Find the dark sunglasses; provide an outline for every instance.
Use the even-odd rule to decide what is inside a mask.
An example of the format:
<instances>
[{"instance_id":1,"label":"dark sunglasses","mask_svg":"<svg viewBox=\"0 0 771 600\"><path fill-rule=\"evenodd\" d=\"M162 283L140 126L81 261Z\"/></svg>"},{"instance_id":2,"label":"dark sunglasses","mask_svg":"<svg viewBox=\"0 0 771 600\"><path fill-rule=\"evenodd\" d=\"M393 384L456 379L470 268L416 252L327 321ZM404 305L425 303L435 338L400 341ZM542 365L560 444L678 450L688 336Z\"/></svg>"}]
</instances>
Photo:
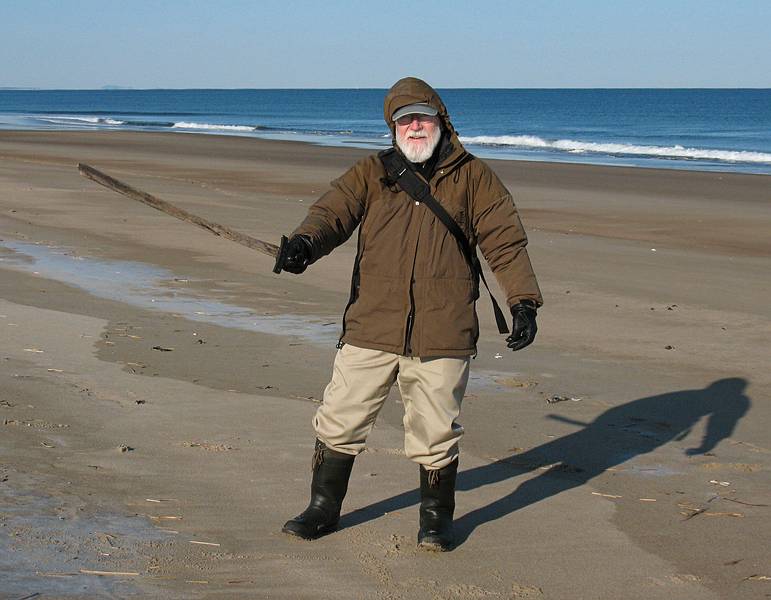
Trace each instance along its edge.
<instances>
[{"instance_id":1,"label":"dark sunglasses","mask_svg":"<svg viewBox=\"0 0 771 600\"><path fill-rule=\"evenodd\" d=\"M402 126L411 124L414 119L417 119L419 122L424 123L431 121L436 118L435 116L415 113L400 116L395 122Z\"/></svg>"}]
</instances>

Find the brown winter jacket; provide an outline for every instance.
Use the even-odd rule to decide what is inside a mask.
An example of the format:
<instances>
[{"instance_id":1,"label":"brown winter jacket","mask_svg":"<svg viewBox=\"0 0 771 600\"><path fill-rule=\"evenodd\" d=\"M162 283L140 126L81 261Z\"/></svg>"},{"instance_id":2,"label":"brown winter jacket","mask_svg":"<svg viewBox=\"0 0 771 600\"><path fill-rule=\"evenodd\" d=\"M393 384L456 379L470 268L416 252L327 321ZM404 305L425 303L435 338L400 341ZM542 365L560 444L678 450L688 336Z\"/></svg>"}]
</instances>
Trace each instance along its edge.
<instances>
[{"instance_id":1,"label":"brown winter jacket","mask_svg":"<svg viewBox=\"0 0 771 600\"><path fill-rule=\"evenodd\" d=\"M364 158L331 184L331 188L310 208L307 217L293 233L310 236L316 260L347 240L359 225L358 251L354 272L351 301L344 315L342 343L416 357L475 355L479 328L474 304L479 295L475 279L454 237L425 205L416 203L404 192L383 182L385 171L377 154ZM486 164L468 154L459 141L441 98L427 83L415 78L404 78L394 85L385 98L384 117L393 134L392 114L402 106L425 101L439 111L445 138L430 184L431 192L466 234L473 249L477 244L505 293L508 306L529 298L539 305L543 302L526 249L527 239L510 193Z\"/></svg>"}]
</instances>

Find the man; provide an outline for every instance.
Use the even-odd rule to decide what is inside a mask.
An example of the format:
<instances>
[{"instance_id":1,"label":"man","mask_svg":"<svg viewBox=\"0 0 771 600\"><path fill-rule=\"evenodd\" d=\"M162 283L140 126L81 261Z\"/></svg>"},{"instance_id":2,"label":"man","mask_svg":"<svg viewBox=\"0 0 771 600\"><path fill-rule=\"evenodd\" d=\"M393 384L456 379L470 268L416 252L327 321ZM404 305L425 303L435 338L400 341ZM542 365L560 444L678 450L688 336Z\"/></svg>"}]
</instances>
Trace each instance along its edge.
<instances>
[{"instance_id":1,"label":"man","mask_svg":"<svg viewBox=\"0 0 771 600\"><path fill-rule=\"evenodd\" d=\"M457 421L468 378L470 357L475 355L479 329L474 304L479 295L476 260L464 254L463 246L479 247L505 293L513 318L513 333L506 340L514 351L531 344L536 334L536 310L543 301L525 248L527 240L510 194L489 167L465 151L437 92L424 82L412 77L400 80L389 90L384 103L384 118L392 132L394 149L365 157L331 185L331 189L310 208L306 218L289 239L284 269L297 274L347 240L358 226L358 249L354 266L350 300L346 308L332 377L313 422L317 437L309 507L284 525L283 532L310 540L336 530L354 459L360 452L392 385L397 381L404 405L405 454L419 464L421 500L418 546L431 550L449 550L453 545L454 492L462 427ZM460 230L455 235L427 203L426 193L436 199ZM416 198L403 189L411 174L424 193Z\"/></svg>"}]
</instances>

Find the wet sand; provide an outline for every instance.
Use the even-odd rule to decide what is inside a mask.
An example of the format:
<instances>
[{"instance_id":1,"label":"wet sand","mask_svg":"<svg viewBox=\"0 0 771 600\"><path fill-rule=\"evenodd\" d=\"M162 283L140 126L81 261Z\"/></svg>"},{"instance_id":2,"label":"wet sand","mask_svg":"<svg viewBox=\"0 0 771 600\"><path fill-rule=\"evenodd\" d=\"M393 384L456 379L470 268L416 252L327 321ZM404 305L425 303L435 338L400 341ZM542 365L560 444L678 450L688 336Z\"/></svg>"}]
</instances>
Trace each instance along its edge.
<instances>
[{"instance_id":1,"label":"wet sand","mask_svg":"<svg viewBox=\"0 0 771 600\"><path fill-rule=\"evenodd\" d=\"M465 433L455 519L461 544L450 554L434 555L416 552L418 469L403 457L399 394L389 398L366 451L356 462L340 532L308 544L280 534L282 522L305 508L313 434L310 421L330 372L355 249L350 241L300 276L271 274L272 260L112 193L79 176L74 165L83 161L188 210L270 242L291 230L330 181L368 151L230 137L176 134L2 131L0 140L0 598L44 597L293 598L679 598L765 598L771 591L767 541L771 539L768 340L771 335L771 184L761 176L499 161L488 161L513 192L530 237L530 253L545 296L536 344L512 355L497 334L485 294L478 305L483 330L462 417Z\"/></svg>"}]
</instances>

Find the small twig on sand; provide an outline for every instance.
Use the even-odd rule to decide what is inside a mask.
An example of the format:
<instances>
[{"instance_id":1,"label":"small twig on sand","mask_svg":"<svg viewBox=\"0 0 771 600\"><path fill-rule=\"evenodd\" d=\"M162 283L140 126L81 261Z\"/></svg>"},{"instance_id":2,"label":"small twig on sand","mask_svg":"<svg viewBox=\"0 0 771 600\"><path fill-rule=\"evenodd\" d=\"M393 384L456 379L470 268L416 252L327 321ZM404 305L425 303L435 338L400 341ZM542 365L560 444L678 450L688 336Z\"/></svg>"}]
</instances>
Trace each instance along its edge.
<instances>
[{"instance_id":1,"label":"small twig on sand","mask_svg":"<svg viewBox=\"0 0 771 600\"><path fill-rule=\"evenodd\" d=\"M703 514L708 509L704 508L700 508L696 509L688 508L687 510L692 511L689 513L681 512L681 514L686 515L686 518L682 521L687 521L700 514Z\"/></svg>"},{"instance_id":2,"label":"small twig on sand","mask_svg":"<svg viewBox=\"0 0 771 600\"><path fill-rule=\"evenodd\" d=\"M107 571L100 571L84 569L80 569L80 573L85 574L101 576L139 576L139 572L129 572Z\"/></svg>"},{"instance_id":3,"label":"small twig on sand","mask_svg":"<svg viewBox=\"0 0 771 600\"><path fill-rule=\"evenodd\" d=\"M594 495L606 498L615 499L621 498L624 497L620 495L606 494L598 492L591 492L592 495Z\"/></svg>"},{"instance_id":4,"label":"small twig on sand","mask_svg":"<svg viewBox=\"0 0 771 600\"><path fill-rule=\"evenodd\" d=\"M766 504L756 504L745 502L735 499L724 497L722 497L722 499L748 506L757 507L767 507L770 505Z\"/></svg>"},{"instance_id":5,"label":"small twig on sand","mask_svg":"<svg viewBox=\"0 0 771 600\"><path fill-rule=\"evenodd\" d=\"M117 536L104 532L95 532L98 538L107 543L111 548L118 548L113 543Z\"/></svg>"},{"instance_id":6,"label":"small twig on sand","mask_svg":"<svg viewBox=\"0 0 771 600\"><path fill-rule=\"evenodd\" d=\"M706 516L723 516L743 518L745 515L741 513L733 512L719 512L705 511L703 514Z\"/></svg>"},{"instance_id":7,"label":"small twig on sand","mask_svg":"<svg viewBox=\"0 0 771 600\"><path fill-rule=\"evenodd\" d=\"M222 545L218 543L207 542L201 541L189 540L189 543L194 544L212 546L219 547Z\"/></svg>"}]
</instances>

